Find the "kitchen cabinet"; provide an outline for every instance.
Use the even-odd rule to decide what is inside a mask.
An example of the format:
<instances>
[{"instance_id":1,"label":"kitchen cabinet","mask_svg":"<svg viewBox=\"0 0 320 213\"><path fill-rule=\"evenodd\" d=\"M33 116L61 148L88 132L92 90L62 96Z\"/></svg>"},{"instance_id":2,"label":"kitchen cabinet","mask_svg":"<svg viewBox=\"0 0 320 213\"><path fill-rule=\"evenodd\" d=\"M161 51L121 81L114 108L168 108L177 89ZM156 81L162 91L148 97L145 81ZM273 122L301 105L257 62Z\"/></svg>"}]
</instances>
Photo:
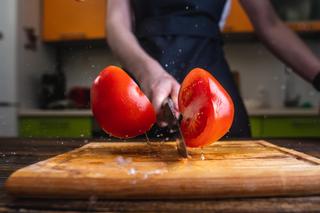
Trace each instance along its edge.
<instances>
[{"instance_id":1,"label":"kitchen cabinet","mask_svg":"<svg viewBox=\"0 0 320 213\"><path fill-rule=\"evenodd\" d=\"M305 1L297 0L272 0L271 2L280 18L285 21L290 28L296 31L301 32L311 32L320 31L320 4L318 0L303 0Z\"/></svg>"},{"instance_id":2,"label":"kitchen cabinet","mask_svg":"<svg viewBox=\"0 0 320 213\"><path fill-rule=\"evenodd\" d=\"M47 42L62 41L83 40L104 39L106 35L105 26L106 8L107 0L43 0L43 23L42 39ZM249 19L238 0L231 0L230 14L227 19L222 33L249 33L253 32L253 27ZM316 17L312 19L291 21L282 16L283 11L277 11L277 4L274 3L278 14L284 19L289 27L298 32L312 32L320 30L320 23L319 18Z\"/></svg>"},{"instance_id":3,"label":"kitchen cabinet","mask_svg":"<svg viewBox=\"0 0 320 213\"><path fill-rule=\"evenodd\" d=\"M105 38L105 22L106 4L106 0L43 0L43 29L42 36L43 40L48 42L53 41L58 41L96 39L101 39Z\"/></svg>"},{"instance_id":4,"label":"kitchen cabinet","mask_svg":"<svg viewBox=\"0 0 320 213\"><path fill-rule=\"evenodd\" d=\"M94 120L94 119L90 110L23 110L19 112L19 136L24 138L29 137L54 138L60 137L65 138L69 138L94 137L103 135L106 136ZM282 138L286 138L290 137L295 138L301 138L320 137L320 117L315 110L296 110L280 110L276 111L268 110L263 110L249 111L252 136L255 138L266 138L271 137Z\"/></svg>"},{"instance_id":5,"label":"kitchen cabinet","mask_svg":"<svg viewBox=\"0 0 320 213\"><path fill-rule=\"evenodd\" d=\"M285 23L293 30L297 32L320 32L320 4L318 0L295 1L289 0L274 0L270 2L274 5L274 7L276 12ZM223 31L225 33L249 33L254 31L253 27L248 17L240 4L239 0L231 0L231 7L230 12L225 24Z\"/></svg>"},{"instance_id":6,"label":"kitchen cabinet","mask_svg":"<svg viewBox=\"0 0 320 213\"><path fill-rule=\"evenodd\" d=\"M231 5L230 12L225 24L223 31L225 33L244 33L253 32L253 27L248 17L242 7L239 1L240 0L231 0Z\"/></svg>"},{"instance_id":7,"label":"kitchen cabinet","mask_svg":"<svg viewBox=\"0 0 320 213\"><path fill-rule=\"evenodd\" d=\"M19 136L25 138L35 137L42 138L87 138L92 136L92 118L83 116L65 116L61 117L51 116L36 116L38 117L30 116L23 116L19 118Z\"/></svg>"},{"instance_id":8,"label":"kitchen cabinet","mask_svg":"<svg viewBox=\"0 0 320 213\"><path fill-rule=\"evenodd\" d=\"M262 128L263 124L263 119L259 117L250 117L250 121L251 133L253 137L257 138L261 137Z\"/></svg>"},{"instance_id":9,"label":"kitchen cabinet","mask_svg":"<svg viewBox=\"0 0 320 213\"><path fill-rule=\"evenodd\" d=\"M250 118L251 128L253 137L275 137L279 138L298 137L304 138L309 137L320 137L320 116L270 116L266 117L260 116L255 116Z\"/></svg>"}]
</instances>

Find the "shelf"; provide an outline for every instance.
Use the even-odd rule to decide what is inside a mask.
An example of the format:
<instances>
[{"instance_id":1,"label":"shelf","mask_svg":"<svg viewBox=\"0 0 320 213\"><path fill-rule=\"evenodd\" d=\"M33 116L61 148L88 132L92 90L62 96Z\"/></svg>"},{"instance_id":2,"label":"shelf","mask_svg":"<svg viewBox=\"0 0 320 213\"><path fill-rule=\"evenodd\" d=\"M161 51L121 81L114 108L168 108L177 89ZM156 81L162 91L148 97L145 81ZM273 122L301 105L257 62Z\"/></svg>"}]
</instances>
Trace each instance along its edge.
<instances>
[{"instance_id":1,"label":"shelf","mask_svg":"<svg viewBox=\"0 0 320 213\"><path fill-rule=\"evenodd\" d=\"M319 109L315 108L306 109L300 108L276 108L258 109L251 108L247 109L249 116L320 116ZM85 116L86 117L90 116L89 117L93 116L91 111L90 109L82 110L74 110L70 109L66 110L51 110L31 109L23 109L19 111L19 117L30 117L53 116L51 117L57 116L61 117L66 116L77 117L81 117Z\"/></svg>"},{"instance_id":2,"label":"shelf","mask_svg":"<svg viewBox=\"0 0 320 213\"><path fill-rule=\"evenodd\" d=\"M31 109L23 109L18 112L19 117L57 117L55 116L62 117L91 117L92 115L92 114L91 110L70 110L72 109L64 110L49 110Z\"/></svg>"}]
</instances>

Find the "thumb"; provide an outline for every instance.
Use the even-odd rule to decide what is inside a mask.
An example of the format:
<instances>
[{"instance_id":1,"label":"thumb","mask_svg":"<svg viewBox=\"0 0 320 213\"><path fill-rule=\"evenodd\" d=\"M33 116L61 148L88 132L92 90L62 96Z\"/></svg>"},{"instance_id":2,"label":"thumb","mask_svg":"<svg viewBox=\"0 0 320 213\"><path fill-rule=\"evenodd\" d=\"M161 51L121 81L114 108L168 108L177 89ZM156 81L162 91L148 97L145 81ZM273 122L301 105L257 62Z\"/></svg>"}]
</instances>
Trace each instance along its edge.
<instances>
[{"instance_id":1,"label":"thumb","mask_svg":"<svg viewBox=\"0 0 320 213\"><path fill-rule=\"evenodd\" d=\"M152 103L156 112L157 112L158 115L161 110L163 103L168 96L170 95L170 91L164 90L166 89L163 89L159 90L155 90L152 95Z\"/></svg>"},{"instance_id":2,"label":"thumb","mask_svg":"<svg viewBox=\"0 0 320 213\"><path fill-rule=\"evenodd\" d=\"M177 83L175 83L172 87L171 92L170 94L174 104L175 109L178 110L178 98L180 87L181 86Z\"/></svg>"},{"instance_id":3,"label":"thumb","mask_svg":"<svg viewBox=\"0 0 320 213\"><path fill-rule=\"evenodd\" d=\"M154 107L157 114L158 125L161 127L164 127L168 125L168 123L166 122L164 113L162 108L164 102L169 95L170 94L170 90L167 90L166 87L161 88L163 89L155 90L152 96L152 103Z\"/></svg>"}]
</instances>

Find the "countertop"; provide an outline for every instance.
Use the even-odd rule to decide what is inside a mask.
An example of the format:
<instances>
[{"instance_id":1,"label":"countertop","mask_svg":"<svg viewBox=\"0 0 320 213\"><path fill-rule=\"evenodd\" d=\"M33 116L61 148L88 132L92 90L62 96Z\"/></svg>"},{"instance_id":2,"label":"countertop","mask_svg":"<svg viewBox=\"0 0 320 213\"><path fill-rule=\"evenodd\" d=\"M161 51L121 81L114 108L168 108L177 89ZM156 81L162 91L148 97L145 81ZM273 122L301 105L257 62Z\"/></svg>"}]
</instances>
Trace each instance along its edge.
<instances>
[{"instance_id":1,"label":"countertop","mask_svg":"<svg viewBox=\"0 0 320 213\"><path fill-rule=\"evenodd\" d=\"M17 169L79 147L89 142L88 139L71 140L25 139L10 139L0 138L0 212L85 212L92 212L96 211L111 212L186 212L194 211L203 212L215 212L219 211L228 212L320 212L320 196L298 197L276 197L264 198L228 199L184 200L141 200L137 201L131 200L99 200L95 199L85 200L58 200L24 199L13 199L4 193L3 185L8 176ZM294 140L267 140L271 143L300 151L316 157L320 158L320 139L304 139Z\"/></svg>"},{"instance_id":2,"label":"countertop","mask_svg":"<svg viewBox=\"0 0 320 213\"><path fill-rule=\"evenodd\" d=\"M307 109L301 108L267 108L263 109L257 108L249 108L247 109L249 116L319 116L320 114L320 110L317 108L305 108ZM29 116L27 117L48 116L82 116L92 116L92 113L90 109L80 110L74 110L70 109L66 110L51 110L29 109L21 109L18 114L22 117Z\"/></svg>"}]
</instances>

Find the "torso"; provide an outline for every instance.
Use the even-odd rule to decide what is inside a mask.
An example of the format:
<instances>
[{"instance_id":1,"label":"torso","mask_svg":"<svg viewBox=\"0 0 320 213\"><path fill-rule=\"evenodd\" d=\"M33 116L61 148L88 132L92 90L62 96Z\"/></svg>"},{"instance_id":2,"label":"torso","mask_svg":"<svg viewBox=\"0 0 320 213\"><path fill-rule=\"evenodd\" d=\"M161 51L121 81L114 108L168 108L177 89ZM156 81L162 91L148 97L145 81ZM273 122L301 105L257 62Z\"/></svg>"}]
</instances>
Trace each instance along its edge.
<instances>
[{"instance_id":1,"label":"torso","mask_svg":"<svg viewBox=\"0 0 320 213\"><path fill-rule=\"evenodd\" d=\"M233 137L250 137L250 128L247 114L227 63L225 59L222 44L222 40L220 34L219 23L225 7L226 0L132 0L132 5L135 17L135 26L134 31L141 45L148 54L159 62L164 68L169 73L181 82L190 70L196 67L204 68L210 72L223 86L231 96L235 105L235 118L232 127L228 136Z\"/></svg>"},{"instance_id":2,"label":"torso","mask_svg":"<svg viewBox=\"0 0 320 213\"><path fill-rule=\"evenodd\" d=\"M138 37L146 36L167 35L192 35L209 37L218 35L219 27L219 23L225 7L226 0L172 0L132 0L132 6L135 17L135 32Z\"/></svg>"}]
</instances>

